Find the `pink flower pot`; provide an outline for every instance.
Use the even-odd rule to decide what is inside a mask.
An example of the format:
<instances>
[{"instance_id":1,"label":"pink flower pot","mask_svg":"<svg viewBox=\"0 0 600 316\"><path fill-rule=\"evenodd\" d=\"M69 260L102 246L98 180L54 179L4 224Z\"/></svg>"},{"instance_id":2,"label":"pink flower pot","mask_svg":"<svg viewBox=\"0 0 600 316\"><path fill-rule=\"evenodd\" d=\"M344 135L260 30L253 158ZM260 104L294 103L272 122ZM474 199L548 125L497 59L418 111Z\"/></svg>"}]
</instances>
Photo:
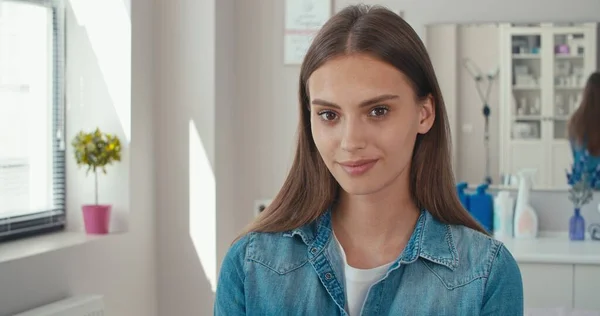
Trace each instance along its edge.
<instances>
[{"instance_id":1,"label":"pink flower pot","mask_svg":"<svg viewBox=\"0 0 600 316\"><path fill-rule=\"evenodd\" d=\"M109 230L110 221L111 205L84 205L82 206L85 229L88 234L108 234Z\"/></svg>"}]
</instances>

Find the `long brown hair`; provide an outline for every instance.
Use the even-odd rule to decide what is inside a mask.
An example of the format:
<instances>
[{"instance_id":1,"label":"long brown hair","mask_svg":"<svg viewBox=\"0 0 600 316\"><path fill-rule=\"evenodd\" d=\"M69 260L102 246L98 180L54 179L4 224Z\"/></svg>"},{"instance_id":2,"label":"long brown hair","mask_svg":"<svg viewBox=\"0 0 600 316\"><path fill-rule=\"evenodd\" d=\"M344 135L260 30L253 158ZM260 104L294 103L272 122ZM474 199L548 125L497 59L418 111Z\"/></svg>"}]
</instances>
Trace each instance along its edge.
<instances>
[{"instance_id":1,"label":"long brown hair","mask_svg":"<svg viewBox=\"0 0 600 316\"><path fill-rule=\"evenodd\" d=\"M462 206L457 196L450 158L450 141L447 115L439 86L430 60L425 47L414 30L400 16L385 8L377 6L356 5L347 7L329 19L314 39L304 58L299 79L299 102L300 118L297 130L297 147L292 167L281 189L272 202L244 232L283 232L298 228L317 219L336 200L339 185L327 168L316 147L311 132L309 96L307 81L312 73L327 61L337 56L360 53L369 54L392 65L409 78L419 99L433 96L436 116L433 126L426 134L418 136L413 152L410 173L410 192L418 208L426 208L435 218L445 223L462 225L485 232Z\"/></svg>"},{"instance_id":2,"label":"long brown hair","mask_svg":"<svg viewBox=\"0 0 600 316\"><path fill-rule=\"evenodd\" d=\"M582 102L570 119L568 128L569 138L574 140L580 145L584 145L591 155L600 156L600 76L600 72L594 72L588 79L583 94Z\"/></svg>"}]
</instances>

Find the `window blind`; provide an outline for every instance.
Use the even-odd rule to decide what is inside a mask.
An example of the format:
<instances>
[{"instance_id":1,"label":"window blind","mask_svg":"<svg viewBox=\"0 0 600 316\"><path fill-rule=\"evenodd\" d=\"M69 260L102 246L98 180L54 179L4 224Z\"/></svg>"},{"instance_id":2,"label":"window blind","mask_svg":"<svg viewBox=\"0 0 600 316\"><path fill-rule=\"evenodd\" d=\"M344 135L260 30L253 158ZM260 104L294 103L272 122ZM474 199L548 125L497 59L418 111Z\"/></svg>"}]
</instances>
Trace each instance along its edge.
<instances>
[{"instance_id":1,"label":"window blind","mask_svg":"<svg viewBox=\"0 0 600 316\"><path fill-rule=\"evenodd\" d=\"M64 86L65 70L64 7L59 0L1 0L0 6L0 241L62 229L65 225L66 184L65 169L65 103Z\"/></svg>"}]
</instances>

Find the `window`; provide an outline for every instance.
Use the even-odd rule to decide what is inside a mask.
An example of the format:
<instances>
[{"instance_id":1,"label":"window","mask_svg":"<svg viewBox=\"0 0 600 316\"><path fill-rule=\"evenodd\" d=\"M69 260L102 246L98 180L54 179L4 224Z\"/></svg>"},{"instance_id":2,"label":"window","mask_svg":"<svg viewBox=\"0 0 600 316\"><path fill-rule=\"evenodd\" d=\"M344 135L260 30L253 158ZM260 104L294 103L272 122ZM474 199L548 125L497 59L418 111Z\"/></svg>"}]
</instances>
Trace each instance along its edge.
<instances>
[{"instance_id":1,"label":"window","mask_svg":"<svg viewBox=\"0 0 600 316\"><path fill-rule=\"evenodd\" d=\"M64 122L64 43L64 14L55 0L2 0L0 4L0 241L65 228L65 157Z\"/></svg>"}]
</instances>

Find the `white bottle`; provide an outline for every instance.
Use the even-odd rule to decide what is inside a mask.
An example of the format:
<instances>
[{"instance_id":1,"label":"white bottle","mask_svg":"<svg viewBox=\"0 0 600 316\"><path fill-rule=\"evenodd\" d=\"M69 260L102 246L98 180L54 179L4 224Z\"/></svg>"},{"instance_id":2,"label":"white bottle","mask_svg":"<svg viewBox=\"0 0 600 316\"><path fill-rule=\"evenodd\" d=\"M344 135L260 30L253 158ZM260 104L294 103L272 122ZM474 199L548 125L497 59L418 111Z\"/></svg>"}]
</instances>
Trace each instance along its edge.
<instances>
[{"instance_id":1,"label":"white bottle","mask_svg":"<svg viewBox=\"0 0 600 316\"><path fill-rule=\"evenodd\" d=\"M519 183L519 189L516 203L514 219L514 238L536 238L538 233L538 218L536 212L530 204L529 201L529 197L532 185L533 179L536 169L524 169L519 171L520 180Z\"/></svg>"},{"instance_id":2,"label":"white bottle","mask_svg":"<svg viewBox=\"0 0 600 316\"><path fill-rule=\"evenodd\" d=\"M509 191L499 191L494 201L494 221L493 225L494 235L495 238L508 238L513 237L514 206L514 199L510 195Z\"/></svg>"}]
</instances>

